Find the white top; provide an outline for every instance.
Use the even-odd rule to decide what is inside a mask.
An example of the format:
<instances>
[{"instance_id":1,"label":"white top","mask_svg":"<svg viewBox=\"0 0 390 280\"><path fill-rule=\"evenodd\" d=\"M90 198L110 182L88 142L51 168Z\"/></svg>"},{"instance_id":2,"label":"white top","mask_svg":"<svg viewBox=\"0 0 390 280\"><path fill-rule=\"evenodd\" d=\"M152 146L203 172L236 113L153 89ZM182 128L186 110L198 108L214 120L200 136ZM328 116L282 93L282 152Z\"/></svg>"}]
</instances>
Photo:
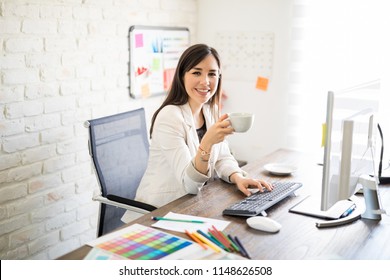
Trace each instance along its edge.
<instances>
[{"instance_id":1,"label":"white top","mask_svg":"<svg viewBox=\"0 0 390 280\"><path fill-rule=\"evenodd\" d=\"M245 176L245 172L240 169L237 162L231 154L226 141L214 145L211 152L210 161L210 168L207 175L198 172L194 166L194 161L199 145L199 141L191 109L188 103L180 106L170 105L163 108L156 117L151 141L148 165L137 192L135 200L145 202L160 207L186 194L197 194L204 184L216 175L226 182L229 182L229 176L235 172L240 172ZM209 106L204 104L203 111L207 127L210 127L215 121Z\"/></svg>"}]
</instances>

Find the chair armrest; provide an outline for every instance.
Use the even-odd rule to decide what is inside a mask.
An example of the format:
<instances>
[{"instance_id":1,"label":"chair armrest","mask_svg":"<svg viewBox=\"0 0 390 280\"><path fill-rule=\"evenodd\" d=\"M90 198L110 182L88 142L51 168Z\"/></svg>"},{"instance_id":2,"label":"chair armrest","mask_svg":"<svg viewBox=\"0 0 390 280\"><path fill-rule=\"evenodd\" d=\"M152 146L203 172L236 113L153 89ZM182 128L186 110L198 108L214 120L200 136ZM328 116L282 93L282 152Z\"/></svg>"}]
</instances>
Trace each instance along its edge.
<instances>
[{"instance_id":1,"label":"chair armrest","mask_svg":"<svg viewBox=\"0 0 390 280\"><path fill-rule=\"evenodd\" d=\"M98 202L110 205L117 207L123 208L127 210L133 211L141 214L145 214L149 213L155 209L150 208L148 208L152 210L149 210L137 207L138 206L131 205L132 203L129 204L123 203L118 202L114 200L111 200L107 198L100 195L97 195L93 197L94 202L95 201L99 201ZM127 199L123 198L121 198L125 200Z\"/></svg>"},{"instance_id":2,"label":"chair armrest","mask_svg":"<svg viewBox=\"0 0 390 280\"><path fill-rule=\"evenodd\" d=\"M135 207L140 208L146 210L150 212L157 209L156 207L149 204L122 197L114 195L108 194L107 197L107 199L120 203Z\"/></svg>"}]
</instances>

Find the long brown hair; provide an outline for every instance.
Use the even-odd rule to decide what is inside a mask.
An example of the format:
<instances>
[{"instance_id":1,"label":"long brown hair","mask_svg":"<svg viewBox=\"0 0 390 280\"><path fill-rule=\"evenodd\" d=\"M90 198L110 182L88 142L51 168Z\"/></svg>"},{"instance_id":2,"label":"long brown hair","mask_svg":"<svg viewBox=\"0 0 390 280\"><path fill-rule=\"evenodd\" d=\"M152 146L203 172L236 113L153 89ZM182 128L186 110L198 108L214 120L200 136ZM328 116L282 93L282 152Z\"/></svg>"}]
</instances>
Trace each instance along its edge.
<instances>
[{"instance_id":1,"label":"long brown hair","mask_svg":"<svg viewBox=\"0 0 390 280\"><path fill-rule=\"evenodd\" d=\"M184 77L185 73L189 71L202 61L205 57L211 54L216 59L219 69L221 69L220 57L217 51L213 48L207 45L203 44L195 44L186 49L181 56L178 62L170 89L165 100L163 102L161 106L157 109L152 118L151 122L150 135L151 139L155 120L158 114L165 106L170 105L185 105L188 101L189 97L185 89L184 81ZM213 110L218 104L222 90L221 89L221 78L219 78L218 85L215 93L208 102Z\"/></svg>"}]
</instances>

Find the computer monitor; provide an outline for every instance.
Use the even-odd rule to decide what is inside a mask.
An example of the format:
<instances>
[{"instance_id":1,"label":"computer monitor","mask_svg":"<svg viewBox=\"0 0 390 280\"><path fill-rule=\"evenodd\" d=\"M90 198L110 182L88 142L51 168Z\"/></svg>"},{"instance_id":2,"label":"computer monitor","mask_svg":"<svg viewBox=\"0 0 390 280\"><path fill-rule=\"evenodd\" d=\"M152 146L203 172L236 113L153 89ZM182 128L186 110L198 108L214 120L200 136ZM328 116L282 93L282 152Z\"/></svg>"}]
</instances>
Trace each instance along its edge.
<instances>
[{"instance_id":1,"label":"computer monitor","mask_svg":"<svg viewBox=\"0 0 390 280\"><path fill-rule=\"evenodd\" d=\"M336 221L330 222L317 222L318 227L334 226L353 221L359 218L362 210L352 211L357 207L353 197L357 191L365 188L367 193L366 210L380 210L375 173L374 116L378 108L379 101L368 91L353 91L336 94L330 91L327 99L326 122L324 132L324 150L322 180L320 200L316 197L309 197L289 210L293 212ZM380 219L380 215L370 215L370 218Z\"/></svg>"},{"instance_id":2,"label":"computer monitor","mask_svg":"<svg viewBox=\"0 0 390 280\"><path fill-rule=\"evenodd\" d=\"M381 146L379 159L378 172L378 179L380 184L390 184L390 180L389 165L388 165L384 168L382 164L383 164L384 148L384 138L383 134L382 129L379 123L378 124L378 129L381 141Z\"/></svg>"},{"instance_id":3,"label":"computer monitor","mask_svg":"<svg viewBox=\"0 0 390 280\"><path fill-rule=\"evenodd\" d=\"M373 133L375 109L370 102L359 104L356 100L355 94L340 94L336 98L334 92L328 92L326 125L323 168L322 179L321 202L321 210L327 211L339 201L348 199L357 192L361 188L359 180L363 175L375 175L375 155L373 139ZM343 103L348 106L342 106Z\"/></svg>"}]
</instances>

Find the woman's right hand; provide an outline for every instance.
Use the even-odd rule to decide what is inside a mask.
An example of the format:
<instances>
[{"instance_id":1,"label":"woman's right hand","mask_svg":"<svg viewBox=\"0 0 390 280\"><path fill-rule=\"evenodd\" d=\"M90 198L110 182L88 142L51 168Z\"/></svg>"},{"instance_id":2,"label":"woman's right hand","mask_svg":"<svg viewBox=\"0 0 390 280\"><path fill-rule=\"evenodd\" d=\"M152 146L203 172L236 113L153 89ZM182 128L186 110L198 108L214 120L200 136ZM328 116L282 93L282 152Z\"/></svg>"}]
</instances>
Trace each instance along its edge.
<instances>
[{"instance_id":1,"label":"woman's right hand","mask_svg":"<svg viewBox=\"0 0 390 280\"><path fill-rule=\"evenodd\" d=\"M208 129L201 142L201 148L207 151L210 151L212 146L215 144L222 142L226 137L227 136L233 134L234 130L231 126L231 124L229 120L227 120L228 116L228 114L223 114L214 125L213 125L209 128Z\"/></svg>"}]
</instances>

